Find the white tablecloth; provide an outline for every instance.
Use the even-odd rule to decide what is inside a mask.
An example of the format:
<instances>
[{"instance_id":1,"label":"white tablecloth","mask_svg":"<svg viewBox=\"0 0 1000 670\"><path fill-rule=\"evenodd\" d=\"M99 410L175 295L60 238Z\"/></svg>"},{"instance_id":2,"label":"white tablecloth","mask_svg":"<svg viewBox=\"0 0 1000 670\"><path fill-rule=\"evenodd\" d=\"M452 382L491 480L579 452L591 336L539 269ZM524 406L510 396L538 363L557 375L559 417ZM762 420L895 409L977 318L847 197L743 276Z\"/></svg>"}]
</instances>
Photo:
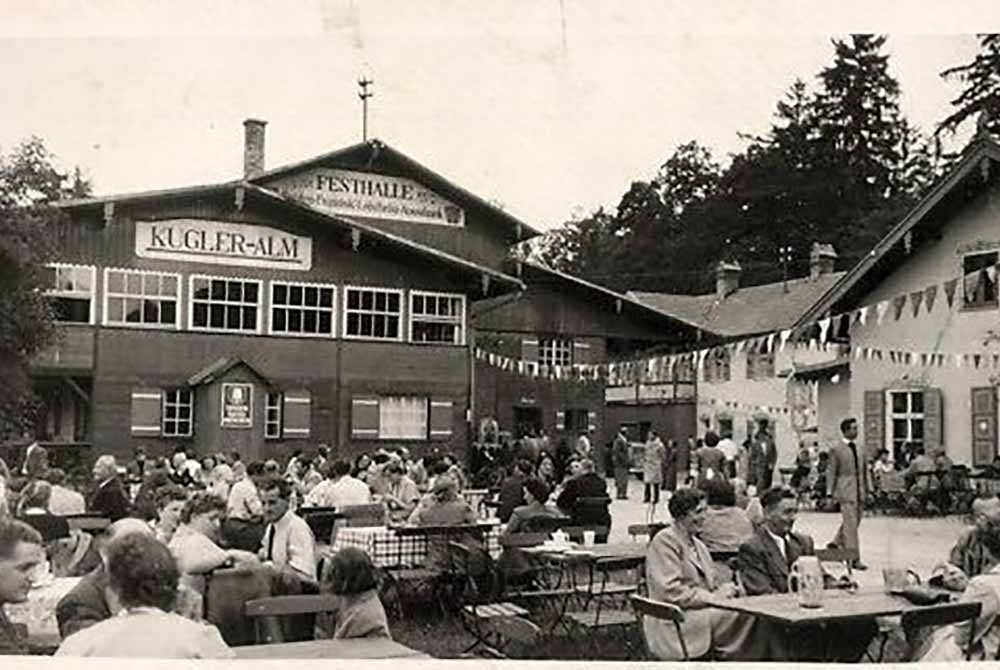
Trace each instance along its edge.
<instances>
[{"instance_id":1,"label":"white tablecloth","mask_svg":"<svg viewBox=\"0 0 1000 670\"><path fill-rule=\"evenodd\" d=\"M331 551L335 552L344 547L356 547L366 551L376 566L383 567L420 566L427 552L426 538L419 536L398 536L395 531L384 526L377 527L347 527L339 529ZM499 541L502 525L496 524L484 534L489 554L495 559L499 556L501 547Z\"/></svg>"},{"instance_id":2,"label":"white tablecloth","mask_svg":"<svg viewBox=\"0 0 1000 670\"><path fill-rule=\"evenodd\" d=\"M55 578L51 583L45 586L32 589L26 602L14 604L9 604L5 607L9 620L13 623L22 623L27 625L29 637L58 637L58 626L56 618L56 607L58 603L82 578L77 577Z\"/></svg>"}]
</instances>

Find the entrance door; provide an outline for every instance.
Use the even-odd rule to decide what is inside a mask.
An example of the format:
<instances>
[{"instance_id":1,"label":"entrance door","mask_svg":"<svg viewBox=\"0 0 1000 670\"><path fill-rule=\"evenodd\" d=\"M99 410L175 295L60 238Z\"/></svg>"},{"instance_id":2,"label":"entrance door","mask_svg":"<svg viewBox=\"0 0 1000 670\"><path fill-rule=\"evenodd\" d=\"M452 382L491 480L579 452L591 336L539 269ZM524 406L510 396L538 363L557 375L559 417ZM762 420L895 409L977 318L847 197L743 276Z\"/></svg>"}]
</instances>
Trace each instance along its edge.
<instances>
[{"instance_id":1,"label":"entrance door","mask_svg":"<svg viewBox=\"0 0 1000 670\"><path fill-rule=\"evenodd\" d=\"M539 431L543 428L542 417L542 410L538 407L525 407L515 406L513 410L515 438L520 438L529 434L538 435Z\"/></svg>"}]
</instances>

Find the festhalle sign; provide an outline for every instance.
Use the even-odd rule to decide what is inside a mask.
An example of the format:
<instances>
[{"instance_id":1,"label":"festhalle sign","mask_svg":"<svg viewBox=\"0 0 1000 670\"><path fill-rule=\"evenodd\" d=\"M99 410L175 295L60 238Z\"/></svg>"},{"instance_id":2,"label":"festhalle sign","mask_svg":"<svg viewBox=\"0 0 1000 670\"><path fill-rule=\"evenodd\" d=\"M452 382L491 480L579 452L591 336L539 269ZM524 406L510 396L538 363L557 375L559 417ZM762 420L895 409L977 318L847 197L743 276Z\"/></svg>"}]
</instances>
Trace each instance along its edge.
<instances>
[{"instance_id":1,"label":"festhalle sign","mask_svg":"<svg viewBox=\"0 0 1000 670\"><path fill-rule=\"evenodd\" d=\"M267 185L283 195L326 212L348 216L355 216L453 226L464 226L464 210L414 181L403 178L338 169L322 168L278 179Z\"/></svg>"},{"instance_id":2,"label":"festhalle sign","mask_svg":"<svg viewBox=\"0 0 1000 670\"><path fill-rule=\"evenodd\" d=\"M237 266L246 266L304 271L311 270L312 252L312 238L295 235L269 227L199 219L171 219L158 221L136 221L135 252L138 257L165 260Z\"/></svg>"}]
</instances>

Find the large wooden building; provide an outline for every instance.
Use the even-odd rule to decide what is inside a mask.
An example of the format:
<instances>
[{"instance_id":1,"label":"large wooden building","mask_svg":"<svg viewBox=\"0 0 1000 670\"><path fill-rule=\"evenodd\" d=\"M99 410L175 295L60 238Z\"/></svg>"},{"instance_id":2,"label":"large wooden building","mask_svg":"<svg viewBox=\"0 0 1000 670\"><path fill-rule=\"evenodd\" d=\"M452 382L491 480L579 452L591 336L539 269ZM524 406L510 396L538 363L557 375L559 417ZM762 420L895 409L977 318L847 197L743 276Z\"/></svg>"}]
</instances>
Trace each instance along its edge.
<instances>
[{"instance_id":1,"label":"large wooden building","mask_svg":"<svg viewBox=\"0 0 1000 670\"><path fill-rule=\"evenodd\" d=\"M276 169L264 170L265 122L248 119L244 125L244 177L227 183L63 202L68 219L59 232L50 293L64 323L62 340L34 362L33 372L43 405L35 431L42 441L91 444L96 452L125 456L140 444L156 455L185 444L198 452L238 449L249 458L278 457L324 442L345 457L378 447L405 444L417 455L435 445L461 453L476 438L472 429L486 415L517 424L517 407L538 411L552 434L584 425L574 412L586 414L588 426L603 429L604 386L533 380L527 387L478 369L473 353L478 341L489 343L517 334L517 355L529 357L531 337L569 342L571 361L603 362L606 356L627 355L664 340L680 342L694 331L634 301L571 277L510 260L511 246L538 234L534 229L376 139Z\"/></svg>"}]
</instances>

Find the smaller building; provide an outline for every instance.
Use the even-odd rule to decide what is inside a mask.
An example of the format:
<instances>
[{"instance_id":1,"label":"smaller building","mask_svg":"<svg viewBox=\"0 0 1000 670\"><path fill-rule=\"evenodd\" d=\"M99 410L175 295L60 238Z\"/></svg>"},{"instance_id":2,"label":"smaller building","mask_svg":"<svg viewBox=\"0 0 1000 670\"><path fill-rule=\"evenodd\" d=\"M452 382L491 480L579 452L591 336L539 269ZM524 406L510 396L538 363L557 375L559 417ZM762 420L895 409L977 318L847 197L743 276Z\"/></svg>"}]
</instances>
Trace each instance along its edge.
<instances>
[{"instance_id":1,"label":"smaller building","mask_svg":"<svg viewBox=\"0 0 1000 670\"><path fill-rule=\"evenodd\" d=\"M981 131L954 166L914 208L903 217L864 259L838 280L798 321L801 326L832 317L834 323L848 317L852 350L850 400L851 412L863 421L862 437L868 459L884 448L896 459L906 458L907 445L923 447L928 453L944 451L953 462L982 466L992 463L998 456L997 386L1000 379L998 272L1000 241L995 204L1000 191L1000 144Z\"/></svg>"},{"instance_id":2,"label":"smaller building","mask_svg":"<svg viewBox=\"0 0 1000 670\"><path fill-rule=\"evenodd\" d=\"M699 434L712 430L741 442L765 426L776 441L779 465L793 462L801 442L827 442L830 438L829 423L833 414L842 411L849 384L846 343L798 342L792 335L792 327L844 274L833 271L837 254L830 245L814 244L810 255L810 276L749 287L740 287L741 266L732 262L720 262L716 270L716 291L708 295L682 295L631 291L629 296L695 326L726 344L710 349L701 363L697 391L697 413Z\"/></svg>"}]
</instances>

